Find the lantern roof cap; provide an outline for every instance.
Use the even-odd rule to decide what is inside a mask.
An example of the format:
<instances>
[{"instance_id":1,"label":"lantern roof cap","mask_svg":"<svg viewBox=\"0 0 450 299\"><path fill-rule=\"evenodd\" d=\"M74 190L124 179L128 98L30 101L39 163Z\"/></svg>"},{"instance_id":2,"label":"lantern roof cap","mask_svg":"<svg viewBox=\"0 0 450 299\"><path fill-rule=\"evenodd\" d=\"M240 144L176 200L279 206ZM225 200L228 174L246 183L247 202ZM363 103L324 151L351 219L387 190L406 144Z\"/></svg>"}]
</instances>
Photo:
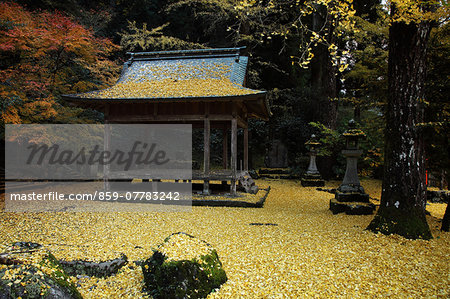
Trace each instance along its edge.
<instances>
[{"instance_id":1,"label":"lantern roof cap","mask_svg":"<svg viewBox=\"0 0 450 299\"><path fill-rule=\"evenodd\" d=\"M360 129L356 127L356 123L352 118L348 123L348 128L343 134L344 137L350 137L348 138L354 137L358 137L365 138L366 136L366 134Z\"/></svg>"},{"instance_id":2,"label":"lantern roof cap","mask_svg":"<svg viewBox=\"0 0 450 299\"><path fill-rule=\"evenodd\" d=\"M305 145L310 146L317 146L321 144L317 139L317 137L313 134L312 134L310 139L305 143Z\"/></svg>"}]
</instances>

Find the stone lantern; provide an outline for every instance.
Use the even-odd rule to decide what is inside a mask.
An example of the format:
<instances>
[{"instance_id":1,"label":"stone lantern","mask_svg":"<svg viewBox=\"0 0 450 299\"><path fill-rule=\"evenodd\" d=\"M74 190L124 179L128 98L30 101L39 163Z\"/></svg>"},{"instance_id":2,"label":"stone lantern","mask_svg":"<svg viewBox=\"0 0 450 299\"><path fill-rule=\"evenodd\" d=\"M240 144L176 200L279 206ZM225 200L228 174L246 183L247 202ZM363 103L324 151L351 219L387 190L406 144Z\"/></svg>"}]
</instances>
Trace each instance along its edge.
<instances>
[{"instance_id":1,"label":"stone lantern","mask_svg":"<svg viewBox=\"0 0 450 299\"><path fill-rule=\"evenodd\" d=\"M346 149L341 152L347 160L346 170L343 181L336 191L335 198L330 201L330 210L335 214L342 212L346 212L348 214L372 214L375 208L375 207L369 200L369 195L365 193L364 189L361 185L358 177L357 168L357 162L363 151L359 149L359 140L366 137L365 133L361 130L357 128L354 120L350 120L348 124L348 130L342 134L346 140Z\"/></svg>"},{"instance_id":2,"label":"stone lantern","mask_svg":"<svg viewBox=\"0 0 450 299\"><path fill-rule=\"evenodd\" d=\"M309 152L310 160L308 168L306 174L302 177L301 182L302 186L306 187L313 186L324 186L325 183L320 174L317 168L316 163L317 149L321 144L317 140L316 136L313 134L310 139L305 144L308 149L309 147Z\"/></svg>"}]
</instances>

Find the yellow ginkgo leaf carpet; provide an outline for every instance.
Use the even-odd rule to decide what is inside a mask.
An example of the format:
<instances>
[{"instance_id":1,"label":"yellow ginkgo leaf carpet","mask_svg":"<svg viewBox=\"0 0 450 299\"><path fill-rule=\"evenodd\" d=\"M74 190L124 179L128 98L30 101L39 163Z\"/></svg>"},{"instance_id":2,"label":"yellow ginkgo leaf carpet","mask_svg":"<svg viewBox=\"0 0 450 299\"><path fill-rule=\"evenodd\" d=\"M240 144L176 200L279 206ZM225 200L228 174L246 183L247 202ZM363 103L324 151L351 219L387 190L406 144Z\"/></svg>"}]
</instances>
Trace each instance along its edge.
<instances>
[{"instance_id":1,"label":"yellow ginkgo leaf carpet","mask_svg":"<svg viewBox=\"0 0 450 299\"><path fill-rule=\"evenodd\" d=\"M58 259L106 260L117 258L122 252L132 261L149 257L152 251L170 234L182 231L206 241L216 249L229 280L210 298L292 298L315 297L371 298L378 297L405 298L448 298L450 294L450 234L438 231L446 204L430 204L428 221L435 238L429 241L404 239L398 236L377 235L364 230L374 216L349 216L344 214L334 215L328 210L329 199L334 195L311 188L302 188L300 182L260 180L257 184L265 189L269 184L272 188L263 208L192 207L192 212L160 213L0 213L0 252L8 245L17 241L27 241L39 243L51 250ZM142 298L142 272L138 266L131 262L115 275L107 278L72 277L84 298ZM361 181L371 197L379 198L380 181ZM327 187L337 187L336 183L328 183ZM274 224L270 225L250 225L250 223Z\"/></svg>"}]
</instances>

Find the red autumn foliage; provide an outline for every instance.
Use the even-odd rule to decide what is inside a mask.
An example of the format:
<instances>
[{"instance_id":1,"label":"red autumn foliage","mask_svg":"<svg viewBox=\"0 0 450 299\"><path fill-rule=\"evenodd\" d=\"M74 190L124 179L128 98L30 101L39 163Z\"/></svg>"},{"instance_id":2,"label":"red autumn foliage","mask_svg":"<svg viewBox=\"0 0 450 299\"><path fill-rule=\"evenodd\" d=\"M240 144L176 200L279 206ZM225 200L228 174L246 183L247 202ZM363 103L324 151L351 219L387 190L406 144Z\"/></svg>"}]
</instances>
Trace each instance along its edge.
<instances>
[{"instance_id":1,"label":"red autumn foliage","mask_svg":"<svg viewBox=\"0 0 450 299\"><path fill-rule=\"evenodd\" d=\"M10 2L0 2L0 57L2 62L0 66L0 96L2 100L2 120L6 123L39 122L51 122L58 119L59 110L65 110L58 102L58 96L64 93L81 92L102 87L110 83L118 69L117 65L108 59L109 55L119 48L109 40L95 37L92 31L84 27L61 12L29 11L18 4Z\"/></svg>"}]
</instances>

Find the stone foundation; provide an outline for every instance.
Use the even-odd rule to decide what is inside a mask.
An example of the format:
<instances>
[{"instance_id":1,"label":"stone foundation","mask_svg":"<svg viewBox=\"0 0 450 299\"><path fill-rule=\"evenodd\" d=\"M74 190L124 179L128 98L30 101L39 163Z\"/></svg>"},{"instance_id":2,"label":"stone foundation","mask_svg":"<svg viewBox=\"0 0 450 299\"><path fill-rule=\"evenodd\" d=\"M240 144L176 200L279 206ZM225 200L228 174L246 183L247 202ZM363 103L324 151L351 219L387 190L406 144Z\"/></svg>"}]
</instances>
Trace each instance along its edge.
<instances>
[{"instance_id":1,"label":"stone foundation","mask_svg":"<svg viewBox=\"0 0 450 299\"><path fill-rule=\"evenodd\" d=\"M372 215L375 210L375 205L369 202L340 202L335 198L330 200L330 210L331 210L333 214L344 213L344 212L348 215Z\"/></svg>"},{"instance_id":2,"label":"stone foundation","mask_svg":"<svg viewBox=\"0 0 450 299\"><path fill-rule=\"evenodd\" d=\"M321 187L325 186L325 181L322 179L320 175L310 175L306 174L306 175L302 177L301 182L302 186L305 187Z\"/></svg>"},{"instance_id":3,"label":"stone foundation","mask_svg":"<svg viewBox=\"0 0 450 299\"><path fill-rule=\"evenodd\" d=\"M335 195L336 200L340 202L360 202L369 203L369 195L365 193L360 193L356 192L352 193L341 192L337 191Z\"/></svg>"}]
</instances>

